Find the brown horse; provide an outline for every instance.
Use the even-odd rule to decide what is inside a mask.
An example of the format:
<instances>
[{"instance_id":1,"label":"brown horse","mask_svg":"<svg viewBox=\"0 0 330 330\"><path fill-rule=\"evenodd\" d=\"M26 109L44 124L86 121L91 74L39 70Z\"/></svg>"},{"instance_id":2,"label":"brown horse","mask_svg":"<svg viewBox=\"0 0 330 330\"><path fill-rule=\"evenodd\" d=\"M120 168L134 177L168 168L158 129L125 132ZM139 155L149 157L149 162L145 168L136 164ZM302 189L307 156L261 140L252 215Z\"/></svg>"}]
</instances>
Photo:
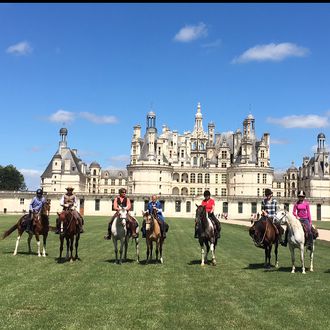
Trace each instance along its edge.
<instances>
[{"instance_id":1,"label":"brown horse","mask_svg":"<svg viewBox=\"0 0 330 330\"><path fill-rule=\"evenodd\" d=\"M159 259L160 263L163 263L162 252L162 248L164 240L161 235L161 231L158 222L154 216L147 211L145 212L142 211L143 219L145 220L146 228L146 236L147 254L146 263L147 263L152 260L153 244L154 241L156 245L156 263L158 260L158 256L160 257Z\"/></svg>"},{"instance_id":2,"label":"brown horse","mask_svg":"<svg viewBox=\"0 0 330 330\"><path fill-rule=\"evenodd\" d=\"M132 240L135 240L136 260L139 264L140 257L139 259L139 225L137 219L129 214L127 214L128 221L126 222L126 226L127 230L124 245L124 260L128 259L127 258L128 243L130 238L132 238Z\"/></svg>"},{"instance_id":3,"label":"brown horse","mask_svg":"<svg viewBox=\"0 0 330 330\"><path fill-rule=\"evenodd\" d=\"M31 241L34 234L37 242L37 248L38 256L41 257L40 248L40 235L44 236L43 237L43 251L42 256L46 258L46 242L49 230L49 215L51 200L47 199L39 213L33 213L32 232L33 233L29 232L28 243L29 253L32 253L31 246ZM3 239L10 235L14 230L18 229L18 236L16 240L16 244L15 249L13 255L17 255L18 248L20 240L22 235L26 229L26 225L28 220L29 214L25 214L20 218L16 224L9 229L2 235L2 239Z\"/></svg>"},{"instance_id":4,"label":"brown horse","mask_svg":"<svg viewBox=\"0 0 330 330\"><path fill-rule=\"evenodd\" d=\"M212 256L212 265L216 265L215 250L217 243L217 236L215 230L211 221L207 216L205 206L201 205L196 205L195 222L198 226L197 228L198 238L201 249L201 267L208 263L207 256L209 251L211 250ZM204 251L204 245L207 248Z\"/></svg>"},{"instance_id":5,"label":"brown horse","mask_svg":"<svg viewBox=\"0 0 330 330\"><path fill-rule=\"evenodd\" d=\"M265 263L264 265L268 270L271 266L271 256L272 246L275 245L275 267L278 268L278 254L279 236L276 232L275 226L270 218L262 216L259 220L255 221L249 230L249 234L257 247L261 248L265 250Z\"/></svg>"},{"instance_id":6,"label":"brown horse","mask_svg":"<svg viewBox=\"0 0 330 330\"><path fill-rule=\"evenodd\" d=\"M63 249L64 237L66 239L67 251L65 260L70 260L70 262L76 260L80 260L78 256L78 247L80 236L80 230L79 225L77 221L74 216L73 212L70 210L64 210L60 213L57 213L59 217L60 229L60 255L58 259L60 262L62 259L62 255ZM73 259L73 245L75 242L75 256ZM70 250L70 257L69 254L69 248Z\"/></svg>"}]
</instances>

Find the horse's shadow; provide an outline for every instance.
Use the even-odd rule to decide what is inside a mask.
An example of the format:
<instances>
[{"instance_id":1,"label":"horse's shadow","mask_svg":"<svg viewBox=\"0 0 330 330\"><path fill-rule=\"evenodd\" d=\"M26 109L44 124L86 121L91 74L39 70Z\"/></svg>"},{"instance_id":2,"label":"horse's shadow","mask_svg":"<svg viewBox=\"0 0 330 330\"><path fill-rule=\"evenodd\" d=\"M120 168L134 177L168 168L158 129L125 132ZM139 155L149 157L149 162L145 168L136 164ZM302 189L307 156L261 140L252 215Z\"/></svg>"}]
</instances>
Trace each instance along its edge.
<instances>
[{"instance_id":1,"label":"horse's shadow","mask_svg":"<svg viewBox=\"0 0 330 330\"><path fill-rule=\"evenodd\" d=\"M17 255L33 255L37 256L38 255L37 252L31 252L31 253L27 251L19 251L18 250ZM3 254L13 254L13 252L11 251L7 251L3 252ZM47 253L46 255L48 255Z\"/></svg>"},{"instance_id":2,"label":"horse's shadow","mask_svg":"<svg viewBox=\"0 0 330 330\"><path fill-rule=\"evenodd\" d=\"M122 264L129 263L129 264L137 262L136 261L136 260L128 258L127 259L123 260L125 259L122 259ZM102 262L115 264L117 263L116 260L116 259L107 259Z\"/></svg>"},{"instance_id":3,"label":"horse's shadow","mask_svg":"<svg viewBox=\"0 0 330 330\"><path fill-rule=\"evenodd\" d=\"M200 265L201 264L201 260L191 260L191 261L187 263L187 264L191 266L192 265Z\"/></svg>"},{"instance_id":4,"label":"horse's shadow","mask_svg":"<svg viewBox=\"0 0 330 330\"><path fill-rule=\"evenodd\" d=\"M264 263L252 263L242 269L251 269L249 270L264 269L266 271L281 271L283 272L291 270L291 268L289 267L282 267L276 268L275 265L270 265L270 267L266 267Z\"/></svg>"},{"instance_id":5,"label":"horse's shadow","mask_svg":"<svg viewBox=\"0 0 330 330\"><path fill-rule=\"evenodd\" d=\"M67 262L70 262L70 259L67 259L64 257L61 258L57 257L55 258L54 258L57 263L59 264L63 264ZM77 259L73 259L73 262L78 261L83 261L78 257Z\"/></svg>"},{"instance_id":6,"label":"horse's shadow","mask_svg":"<svg viewBox=\"0 0 330 330\"><path fill-rule=\"evenodd\" d=\"M324 272L325 273L330 273L330 269L329 269Z\"/></svg>"}]
</instances>

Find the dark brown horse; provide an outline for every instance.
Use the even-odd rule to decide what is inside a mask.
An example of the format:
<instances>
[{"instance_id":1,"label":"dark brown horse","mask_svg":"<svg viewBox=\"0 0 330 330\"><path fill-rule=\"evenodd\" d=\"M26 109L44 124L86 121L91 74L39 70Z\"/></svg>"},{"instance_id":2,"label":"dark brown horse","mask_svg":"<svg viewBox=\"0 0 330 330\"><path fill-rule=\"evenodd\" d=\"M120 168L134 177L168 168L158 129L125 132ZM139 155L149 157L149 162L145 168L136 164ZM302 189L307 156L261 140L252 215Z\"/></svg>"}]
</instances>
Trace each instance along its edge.
<instances>
[{"instance_id":1,"label":"dark brown horse","mask_svg":"<svg viewBox=\"0 0 330 330\"><path fill-rule=\"evenodd\" d=\"M271 256L272 246L275 245L275 267L278 268L278 254L279 236L278 232L275 227L275 226L270 218L262 216L259 220L255 221L249 230L249 234L257 247L261 248L265 250L265 263L264 265L268 270L271 266Z\"/></svg>"},{"instance_id":2,"label":"dark brown horse","mask_svg":"<svg viewBox=\"0 0 330 330\"><path fill-rule=\"evenodd\" d=\"M152 260L153 244L154 241L156 245L156 262L158 261L158 257L159 255L159 260L162 264L163 263L162 252L163 244L164 240L161 234L160 226L157 220L153 215L148 212L149 211L145 212L142 211L143 219L145 220L146 228L146 236L147 254L146 263L147 263Z\"/></svg>"},{"instance_id":3,"label":"dark brown horse","mask_svg":"<svg viewBox=\"0 0 330 330\"><path fill-rule=\"evenodd\" d=\"M58 260L61 261L62 257L64 238L66 239L67 251L65 259L71 262L75 260L79 260L78 253L78 247L80 236L80 230L79 225L77 221L74 216L73 212L69 210L64 210L60 213L57 213L59 217L58 219L60 224L60 255ZM75 256L73 259L73 245L75 242ZM69 248L70 250L70 257L69 254Z\"/></svg>"},{"instance_id":4,"label":"dark brown horse","mask_svg":"<svg viewBox=\"0 0 330 330\"><path fill-rule=\"evenodd\" d=\"M32 232L29 232L28 243L29 253L32 253L31 246L31 241L34 234L37 242L37 248L38 256L41 257L40 248L40 235L44 236L43 237L43 251L42 256L46 258L46 242L49 230L49 215L51 200L47 199L39 213L33 213ZM2 239L3 239L10 235L13 231L18 230L18 235L15 248L13 255L17 255L18 248L20 240L22 235L26 229L27 222L30 215L26 214L20 218L16 224L9 229L2 235Z\"/></svg>"},{"instance_id":5,"label":"dark brown horse","mask_svg":"<svg viewBox=\"0 0 330 330\"><path fill-rule=\"evenodd\" d=\"M126 226L127 230L124 245L124 260L128 259L127 258L128 243L131 237L135 242L136 258L136 262L140 263L139 262L139 225L137 219L129 214L127 214L128 221L126 222Z\"/></svg>"},{"instance_id":6,"label":"dark brown horse","mask_svg":"<svg viewBox=\"0 0 330 330\"><path fill-rule=\"evenodd\" d=\"M201 249L201 267L208 263L207 256L210 250L212 254L212 264L216 266L215 250L217 243L217 236L215 232L215 229L210 219L208 218L205 206L201 205L196 205L195 222L197 224L197 228L198 238ZM205 245L206 250L203 249Z\"/></svg>"}]
</instances>

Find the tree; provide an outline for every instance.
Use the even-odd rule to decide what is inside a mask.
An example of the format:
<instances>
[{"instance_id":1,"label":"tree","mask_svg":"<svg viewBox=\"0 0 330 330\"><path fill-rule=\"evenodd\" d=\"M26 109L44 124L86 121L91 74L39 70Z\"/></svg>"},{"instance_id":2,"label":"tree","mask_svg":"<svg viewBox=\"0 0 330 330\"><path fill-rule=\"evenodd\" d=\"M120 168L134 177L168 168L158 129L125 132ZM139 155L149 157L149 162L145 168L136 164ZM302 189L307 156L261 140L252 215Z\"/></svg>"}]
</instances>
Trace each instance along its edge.
<instances>
[{"instance_id":1,"label":"tree","mask_svg":"<svg viewBox=\"0 0 330 330\"><path fill-rule=\"evenodd\" d=\"M25 182L24 177L13 165L8 165L4 167L0 165L0 190L18 191L18 190L22 191L27 189Z\"/></svg>"}]
</instances>

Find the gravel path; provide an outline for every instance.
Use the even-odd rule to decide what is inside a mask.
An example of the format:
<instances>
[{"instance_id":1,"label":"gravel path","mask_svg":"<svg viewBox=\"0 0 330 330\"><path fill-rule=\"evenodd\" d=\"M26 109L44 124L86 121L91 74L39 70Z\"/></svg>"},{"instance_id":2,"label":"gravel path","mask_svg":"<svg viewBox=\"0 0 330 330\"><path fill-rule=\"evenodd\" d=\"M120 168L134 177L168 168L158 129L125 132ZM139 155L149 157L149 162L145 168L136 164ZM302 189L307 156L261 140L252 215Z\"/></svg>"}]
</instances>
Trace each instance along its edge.
<instances>
[{"instance_id":1,"label":"gravel path","mask_svg":"<svg viewBox=\"0 0 330 330\"><path fill-rule=\"evenodd\" d=\"M252 226L251 225L250 221L234 220L230 220L232 219L225 220L221 219L221 222L225 223L243 225L248 227ZM330 241L330 230L318 229L319 235L318 239L324 240L326 241Z\"/></svg>"}]
</instances>

